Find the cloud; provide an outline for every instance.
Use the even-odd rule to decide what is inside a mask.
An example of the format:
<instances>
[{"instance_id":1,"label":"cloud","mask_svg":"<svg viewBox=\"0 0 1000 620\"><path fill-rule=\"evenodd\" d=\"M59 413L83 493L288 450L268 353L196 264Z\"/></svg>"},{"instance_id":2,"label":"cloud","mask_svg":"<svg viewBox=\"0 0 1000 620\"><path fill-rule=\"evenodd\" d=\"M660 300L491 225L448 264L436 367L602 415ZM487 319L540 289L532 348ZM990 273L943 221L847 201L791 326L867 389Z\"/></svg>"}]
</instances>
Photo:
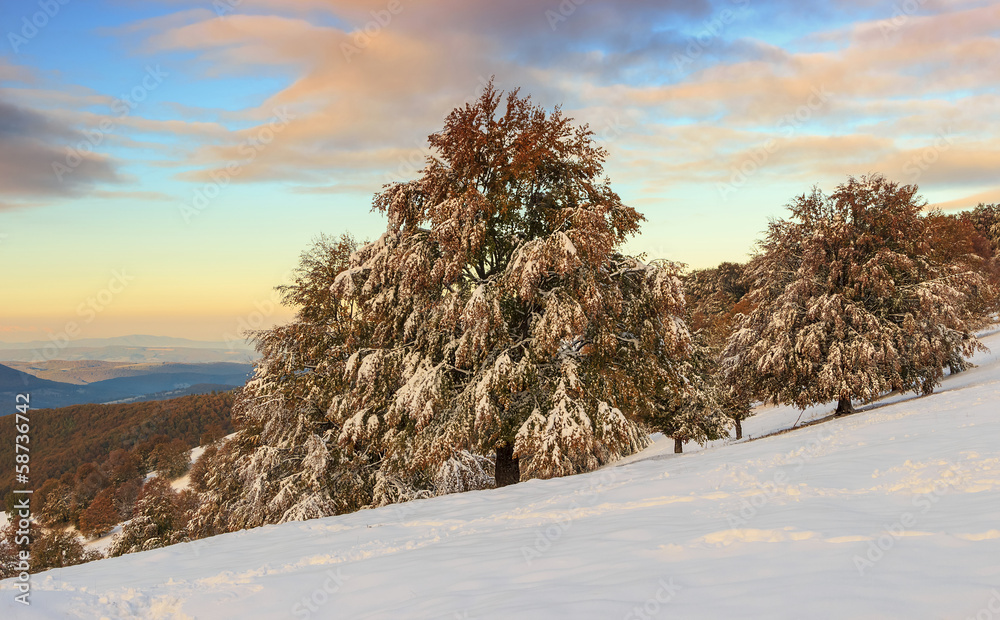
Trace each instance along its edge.
<instances>
[{"instance_id":1,"label":"cloud","mask_svg":"<svg viewBox=\"0 0 1000 620\"><path fill-rule=\"evenodd\" d=\"M148 50L158 53L195 52L207 75L242 75L282 67L292 75L291 83L254 108L243 110L244 118L256 117L261 125L231 131L225 138L204 142L182 165L198 169L181 173L179 179L200 182L220 173L229 162L241 162L240 148L268 122L275 109L285 106L295 111L298 117L275 141L244 166L235 182L283 180L326 183L331 175L366 167L370 170L394 170L400 166L398 152L422 145L453 107L473 98L490 74L497 74L500 87L522 86L547 107L566 101L567 88L551 78L566 59L565 49L582 40L589 49L617 47L633 66L641 66L645 49L667 44L665 37L649 36L644 24L657 17L671 14L687 18L709 14L708 2L634 0L617 3L538 3L534 1L475 3L451 1L423 4L401 3L398 13L389 13L387 2L272 2L244 0L233 13L220 18L189 11L131 26L130 30L149 28ZM306 19L319 10L334 19Z\"/></svg>"},{"instance_id":2,"label":"cloud","mask_svg":"<svg viewBox=\"0 0 1000 620\"><path fill-rule=\"evenodd\" d=\"M37 198L81 195L100 184L122 181L115 162L108 157L90 152L74 151L75 155L67 159L67 150L73 145L86 141L84 134L57 119L53 114L30 110L0 99L0 183L9 208L32 205Z\"/></svg>"},{"instance_id":3,"label":"cloud","mask_svg":"<svg viewBox=\"0 0 1000 620\"><path fill-rule=\"evenodd\" d=\"M940 187L981 187L997 163L1000 144L985 137L998 135L1000 102L990 86L1000 82L999 4L927 0L914 15L894 16L892 8L863 0L847 0L828 6L819 4L680 1L571 2L515 0L505 2L349 0L243 0L223 17L190 0L165 0L178 10L115 29L147 53L184 58L185 77L281 76L285 85L242 111L166 103L167 117L119 119L122 128L143 134L147 142L129 146L148 148L161 139L163 158L150 165L176 169L175 180L203 184L236 165L233 183L286 182L297 193L335 193L346 187L377 189L387 174L405 178L425 151L426 137L452 108L473 98L491 73L503 89L520 86L545 108L560 104L581 122L589 122L613 155L608 167L646 196L669 191L674 185L725 181L770 138L781 146L768 156L758 180L780 178L826 183L853 172L879 170L906 182L913 158L921 156L944 127L955 139L933 165L920 169L919 182ZM776 6L788 8L781 23L800 30L820 23L819 30L779 44L774 36ZM92 183L114 174L114 161L93 157L95 167ZM272 136L265 132L282 110L295 117ZM52 111L40 119L64 130L73 123ZM823 105L796 119L818 92L829 93ZM61 94L95 106L96 93ZM75 126L91 125L100 115L80 112ZM679 68L677 58L695 42L697 53ZM60 93L38 91L32 95L55 105ZM260 136L270 136L264 147L247 149Z\"/></svg>"},{"instance_id":4,"label":"cloud","mask_svg":"<svg viewBox=\"0 0 1000 620\"><path fill-rule=\"evenodd\" d=\"M141 201L145 202L150 201L169 201L175 199L163 192L151 191L118 191L98 190L92 193L94 197L105 199L124 199Z\"/></svg>"},{"instance_id":5,"label":"cloud","mask_svg":"<svg viewBox=\"0 0 1000 620\"><path fill-rule=\"evenodd\" d=\"M27 67L11 64L4 56L0 56L0 82L5 82L26 83L28 84L36 82L36 78L32 72Z\"/></svg>"},{"instance_id":6,"label":"cloud","mask_svg":"<svg viewBox=\"0 0 1000 620\"><path fill-rule=\"evenodd\" d=\"M986 191L961 197L961 198L934 203L929 205L929 208L937 208L943 210L956 210L972 208L981 204L1000 204L1000 186Z\"/></svg>"}]
</instances>

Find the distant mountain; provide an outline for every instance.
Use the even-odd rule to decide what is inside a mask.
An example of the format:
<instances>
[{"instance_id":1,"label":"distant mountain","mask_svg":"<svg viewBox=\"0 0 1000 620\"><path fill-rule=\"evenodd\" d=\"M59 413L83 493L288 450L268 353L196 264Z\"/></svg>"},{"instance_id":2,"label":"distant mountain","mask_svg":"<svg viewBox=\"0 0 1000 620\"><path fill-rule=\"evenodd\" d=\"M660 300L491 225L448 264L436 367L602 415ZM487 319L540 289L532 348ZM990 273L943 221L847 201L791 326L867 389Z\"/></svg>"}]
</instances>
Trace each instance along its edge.
<instances>
[{"instance_id":1,"label":"distant mountain","mask_svg":"<svg viewBox=\"0 0 1000 620\"><path fill-rule=\"evenodd\" d=\"M143 370L140 374L130 374L84 384L58 382L39 378L17 369L0 364L0 416L13 413L16 394L26 392L30 394L32 408L53 408L81 404L131 400L161 393L159 399L175 397L178 392L199 384L210 384L232 388L244 385L253 369L251 364L221 363L206 364L170 364L150 365L133 371Z\"/></svg>"},{"instance_id":2,"label":"distant mountain","mask_svg":"<svg viewBox=\"0 0 1000 620\"><path fill-rule=\"evenodd\" d=\"M30 362L10 361L3 364L41 379L81 385L90 384L111 379L157 374L195 373L205 375L229 375L235 372L241 373L246 365L226 362L204 363L164 363L160 362L146 363L112 362L90 360L76 361L55 360L55 361Z\"/></svg>"},{"instance_id":3,"label":"distant mountain","mask_svg":"<svg viewBox=\"0 0 1000 620\"><path fill-rule=\"evenodd\" d=\"M29 404L32 408L52 405L43 405L39 403L62 403L72 400L80 386L42 379L21 371L0 364L0 416L9 415L15 411L14 406L19 403L15 401L18 394L28 394L30 398Z\"/></svg>"},{"instance_id":4,"label":"distant mountain","mask_svg":"<svg viewBox=\"0 0 1000 620\"><path fill-rule=\"evenodd\" d=\"M250 344L242 340L214 341L201 341L182 338L143 335L131 335L111 338L84 338L68 342L65 347L60 347L50 340L40 340L12 343L0 341L0 361L22 361L65 360L74 361L91 360L115 362L175 362L182 363L229 362L250 362L259 356Z\"/></svg>"},{"instance_id":5,"label":"distant mountain","mask_svg":"<svg viewBox=\"0 0 1000 620\"><path fill-rule=\"evenodd\" d=\"M201 383L181 388L113 401L105 404L120 404L168 400L178 398L184 396L208 394L215 392L228 392L236 388L231 385Z\"/></svg>"},{"instance_id":6,"label":"distant mountain","mask_svg":"<svg viewBox=\"0 0 1000 620\"><path fill-rule=\"evenodd\" d=\"M248 351L253 350L252 346L241 340L229 342L219 341L202 341L183 338L143 335L130 335L121 337L99 338L85 338L71 341L72 348L134 347L147 348L153 348L160 347L233 350L241 350ZM14 343L0 342L0 349L10 350L27 349L39 349L52 345L51 340L37 340L33 341Z\"/></svg>"},{"instance_id":7,"label":"distant mountain","mask_svg":"<svg viewBox=\"0 0 1000 620\"><path fill-rule=\"evenodd\" d=\"M56 350L48 344L37 348L0 349L0 362L10 361L31 362L50 360L82 361L87 360L138 363L157 362L190 363L228 362L248 363L260 357L255 351L240 348L222 349L179 347L142 347L116 346L94 347L68 347Z\"/></svg>"}]
</instances>

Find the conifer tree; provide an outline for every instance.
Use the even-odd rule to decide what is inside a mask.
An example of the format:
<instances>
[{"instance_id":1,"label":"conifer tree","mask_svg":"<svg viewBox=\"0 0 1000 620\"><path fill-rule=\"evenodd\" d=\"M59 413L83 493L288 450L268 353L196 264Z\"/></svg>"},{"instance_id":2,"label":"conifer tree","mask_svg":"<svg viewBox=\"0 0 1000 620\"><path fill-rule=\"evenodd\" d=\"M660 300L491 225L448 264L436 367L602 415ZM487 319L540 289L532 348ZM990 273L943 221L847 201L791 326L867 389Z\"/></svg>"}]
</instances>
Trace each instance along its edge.
<instances>
[{"instance_id":1,"label":"conifer tree","mask_svg":"<svg viewBox=\"0 0 1000 620\"><path fill-rule=\"evenodd\" d=\"M848 179L829 196L816 189L793 200L790 220L773 220L756 256L748 266L751 310L727 344L725 366L729 381L750 396L803 407L835 400L838 414L853 412L852 400L870 400L892 390L929 393L941 380L944 367L982 346L968 330L969 313L964 301L972 287L984 285L982 276L957 264L935 261L916 186L896 184L879 175Z\"/></svg>"}]
</instances>

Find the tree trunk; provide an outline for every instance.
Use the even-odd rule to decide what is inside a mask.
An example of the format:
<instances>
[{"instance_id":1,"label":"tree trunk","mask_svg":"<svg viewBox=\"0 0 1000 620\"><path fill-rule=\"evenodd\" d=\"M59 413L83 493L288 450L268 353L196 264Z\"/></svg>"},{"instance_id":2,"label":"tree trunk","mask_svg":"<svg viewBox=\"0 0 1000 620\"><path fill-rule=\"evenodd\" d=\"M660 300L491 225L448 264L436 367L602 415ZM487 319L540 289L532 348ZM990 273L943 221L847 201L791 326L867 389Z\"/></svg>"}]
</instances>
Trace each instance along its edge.
<instances>
[{"instance_id":1,"label":"tree trunk","mask_svg":"<svg viewBox=\"0 0 1000 620\"><path fill-rule=\"evenodd\" d=\"M835 414L838 416L850 414L855 412L850 398L840 398L838 402L838 407Z\"/></svg>"},{"instance_id":2,"label":"tree trunk","mask_svg":"<svg viewBox=\"0 0 1000 620\"><path fill-rule=\"evenodd\" d=\"M683 440L679 438L674 438L674 453L683 453Z\"/></svg>"},{"instance_id":3,"label":"tree trunk","mask_svg":"<svg viewBox=\"0 0 1000 620\"><path fill-rule=\"evenodd\" d=\"M741 421L740 419L736 419L735 424L736 438L737 440L742 439L743 435L743 431Z\"/></svg>"},{"instance_id":4,"label":"tree trunk","mask_svg":"<svg viewBox=\"0 0 1000 620\"><path fill-rule=\"evenodd\" d=\"M513 445L509 444L505 444L496 448L495 479L495 484L497 488L517 483L520 481L519 462L518 458L513 457Z\"/></svg>"}]
</instances>

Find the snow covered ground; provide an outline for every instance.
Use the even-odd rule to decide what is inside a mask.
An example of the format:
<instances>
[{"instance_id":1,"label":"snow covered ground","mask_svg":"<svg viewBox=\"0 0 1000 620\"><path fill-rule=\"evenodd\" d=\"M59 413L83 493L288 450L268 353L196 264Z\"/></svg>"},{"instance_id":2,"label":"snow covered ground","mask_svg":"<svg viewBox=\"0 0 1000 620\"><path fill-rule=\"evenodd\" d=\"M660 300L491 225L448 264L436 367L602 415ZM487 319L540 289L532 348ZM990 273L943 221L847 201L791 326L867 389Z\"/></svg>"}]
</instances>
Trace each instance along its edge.
<instances>
[{"instance_id":1,"label":"snow covered ground","mask_svg":"<svg viewBox=\"0 0 1000 620\"><path fill-rule=\"evenodd\" d=\"M663 440L626 461L590 474L427 500L331 518L262 528L32 576L31 609L15 603L12 580L0 586L0 618L432 618L454 620L482 618L959 618L1000 618L1000 359L996 352L978 356L979 368L948 378L933 396L898 395L851 416L752 441L726 441L674 456L672 442ZM799 411L769 406L745 424L746 435L757 437L791 426ZM825 417L833 406L806 410L802 421ZM1000 353L1000 333L983 341Z\"/></svg>"}]
</instances>

